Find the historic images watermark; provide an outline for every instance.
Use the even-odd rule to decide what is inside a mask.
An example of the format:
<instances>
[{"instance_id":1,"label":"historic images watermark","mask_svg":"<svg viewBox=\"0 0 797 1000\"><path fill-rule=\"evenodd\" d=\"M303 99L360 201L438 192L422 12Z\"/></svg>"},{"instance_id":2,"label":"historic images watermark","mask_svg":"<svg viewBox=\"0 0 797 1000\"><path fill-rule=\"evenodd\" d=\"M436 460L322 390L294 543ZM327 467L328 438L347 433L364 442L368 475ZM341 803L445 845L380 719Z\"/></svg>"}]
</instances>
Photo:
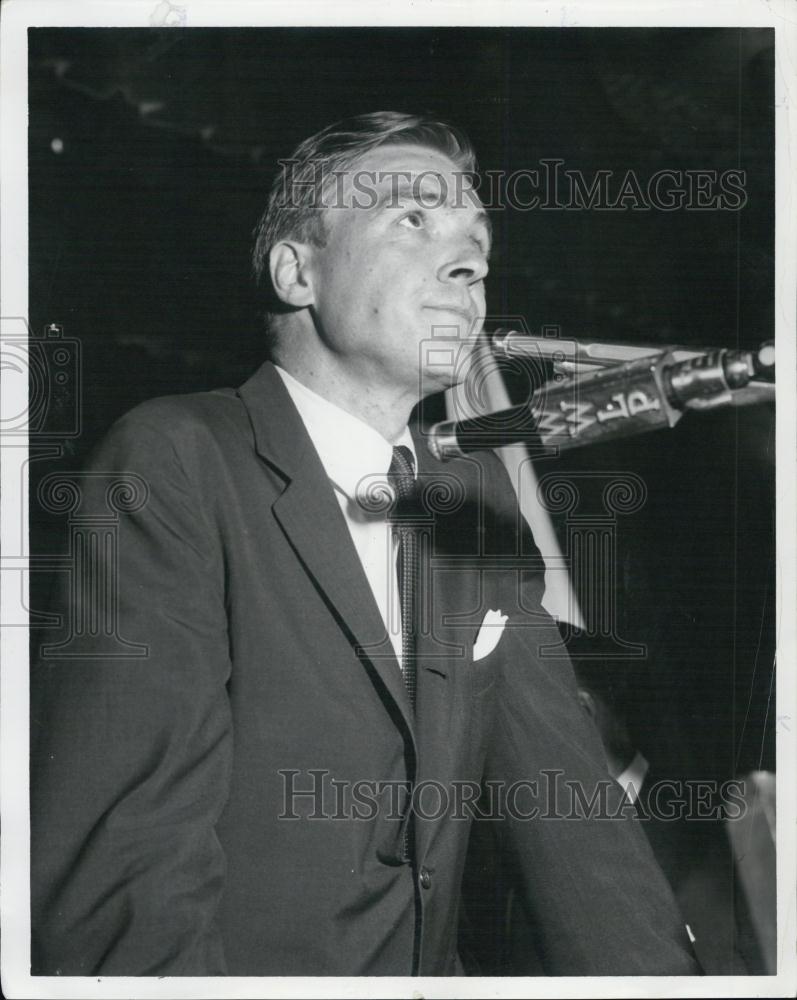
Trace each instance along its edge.
<instances>
[{"instance_id":1,"label":"historic images watermark","mask_svg":"<svg viewBox=\"0 0 797 1000\"><path fill-rule=\"evenodd\" d=\"M78 339L67 336L61 324L49 323L40 334L33 332L24 316L0 316L0 365L3 375L3 391L0 397L0 448L8 482L13 482L21 501L17 514L7 518L0 565L0 576L5 593L1 626L56 625L56 618L27 606L28 577L31 572L63 569L58 555L31 555L28 498L29 477L33 463L54 461L64 456L67 443L78 438L82 431L82 344Z\"/></svg>"},{"instance_id":2,"label":"historic images watermark","mask_svg":"<svg viewBox=\"0 0 797 1000\"><path fill-rule=\"evenodd\" d=\"M474 206L489 209L585 211L737 211L745 207L747 175L744 169L661 168L645 176L634 170L597 169L589 172L569 165L561 158L540 158L534 166L513 171L487 170L483 172L455 171L448 177L432 169L424 172L333 169L322 159L302 165L295 159L280 160L282 185L279 196L281 207L312 209L358 208L367 210L376 208L399 209L410 199L426 208Z\"/></svg>"},{"instance_id":3,"label":"historic images watermark","mask_svg":"<svg viewBox=\"0 0 797 1000\"><path fill-rule=\"evenodd\" d=\"M18 546L2 555L4 580L30 572L58 573L64 580L70 597L58 616L25 607L23 601L4 624L23 624L29 621L58 633L41 647L44 659L147 657L147 647L127 641L118 600L120 564L121 530L125 518L141 514L149 501L149 485L132 471L61 471L45 474L31 498L42 512L67 519L67 550L32 556L27 547L27 517L20 522ZM19 467L20 483L27 474L29 460L58 457L62 454L64 440L79 435L81 428L80 342L65 336L62 328L52 323L41 339L32 335L23 320L3 322L3 361L31 391L16 394L24 400L18 407L4 406L2 432L5 459L11 447L30 435L30 455ZM409 518L426 541L423 552L427 569L418 634L434 640L440 620L436 597L437 584L452 570L451 560L435 554L434 535L436 520L458 511L466 502L466 490L455 467L430 474L419 472L417 503L403 518ZM419 371L445 369L450 383L463 382L470 403L478 408L489 404L484 388L487 379L499 375L507 362L474 350L483 320L478 316L471 327L438 327L419 346ZM541 570L537 560L519 549L499 555L479 551L456 563L456 570L479 574L502 570L515 573L521 605L525 575ZM396 499L384 473L363 479L358 492L364 517L388 518ZM528 381L526 401L544 396L548 388L533 365L521 365ZM588 623L588 631L615 634L612 594L600 622ZM431 655L462 657L466 652L465 644L453 645L450 635ZM563 486L545 480L544 504L561 497ZM605 545L599 562L589 567L591 575L606 577ZM607 487L621 488L626 477L612 473ZM534 621L510 622L510 627L534 627ZM545 655L562 656L561 650L550 649ZM387 607L394 609L392 594L387 594ZM366 655L389 655L368 649ZM575 545L573 559L584 549ZM491 324L505 319L490 315ZM579 521L576 527L583 533L586 526ZM471 498L482 505L482 495ZM396 587L391 576L387 586Z\"/></svg>"},{"instance_id":4,"label":"historic images watermark","mask_svg":"<svg viewBox=\"0 0 797 1000\"><path fill-rule=\"evenodd\" d=\"M66 550L31 554L28 503L22 503L19 520L12 524L0 562L2 582L11 598L5 602L2 626L37 626L58 632L59 639L41 645L42 659L147 657L147 646L126 641L119 633L119 553L121 519L145 508L149 498L149 485L133 471L53 471L40 479L32 499L39 512L66 518L68 534ZM40 335L31 330L25 317L3 317L0 321L0 356L6 381L0 418L0 444L3 460L13 469L20 496L28 500L28 483L32 462L59 460L65 453L65 443L80 437L83 430L82 342L66 335L62 324L49 323ZM64 582L70 597L62 614L41 611L26 604L26 577L35 572L54 574Z\"/></svg>"},{"instance_id":5,"label":"historic images watermark","mask_svg":"<svg viewBox=\"0 0 797 1000\"><path fill-rule=\"evenodd\" d=\"M457 821L482 820L557 821L612 820L627 818L668 822L738 820L746 814L745 780L700 780L660 779L646 788L644 796L632 801L625 789L609 776L587 785L582 781L567 778L561 769L541 769L538 777L511 782L455 780L445 783L430 779L418 781L362 779L352 780L337 778L327 768L292 769L278 769L282 784L281 821L372 821L379 818L398 822L410 815L421 821L435 821L445 818Z\"/></svg>"}]
</instances>

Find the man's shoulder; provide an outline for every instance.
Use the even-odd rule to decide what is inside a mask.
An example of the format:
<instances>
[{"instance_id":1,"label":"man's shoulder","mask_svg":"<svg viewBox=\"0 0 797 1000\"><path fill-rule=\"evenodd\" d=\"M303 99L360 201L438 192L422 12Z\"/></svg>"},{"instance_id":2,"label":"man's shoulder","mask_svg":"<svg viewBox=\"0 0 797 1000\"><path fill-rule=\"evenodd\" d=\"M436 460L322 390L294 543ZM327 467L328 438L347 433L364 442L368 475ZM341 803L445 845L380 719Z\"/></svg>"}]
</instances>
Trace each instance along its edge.
<instances>
[{"instance_id":1,"label":"man's shoulder","mask_svg":"<svg viewBox=\"0 0 797 1000\"><path fill-rule=\"evenodd\" d=\"M481 503L494 511L496 515L514 519L517 512L517 497L506 466L494 450L479 450L444 464L450 475L456 476L469 485L469 492L476 492Z\"/></svg>"},{"instance_id":2,"label":"man's shoulder","mask_svg":"<svg viewBox=\"0 0 797 1000\"><path fill-rule=\"evenodd\" d=\"M90 464L109 462L154 470L172 464L201 467L209 463L231 461L243 451L252 452L253 433L247 409L234 388L222 388L203 392L156 397L140 403L117 419L94 450Z\"/></svg>"},{"instance_id":3,"label":"man's shoulder","mask_svg":"<svg viewBox=\"0 0 797 1000\"><path fill-rule=\"evenodd\" d=\"M221 388L208 391L161 396L146 400L125 413L116 422L113 428L121 430L149 431L176 436L187 433L217 433L229 429L241 429L247 425L246 411L236 390L231 388Z\"/></svg>"},{"instance_id":4,"label":"man's shoulder","mask_svg":"<svg viewBox=\"0 0 797 1000\"><path fill-rule=\"evenodd\" d=\"M483 537L482 544L497 551L516 548L525 527L519 510L517 495L509 473L502 459L493 450L481 450L442 462L428 455L423 433L416 430L415 441L419 454L419 476L424 483L426 500L437 515L443 515L443 522L450 520L452 524L465 518L476 524ZM526 547L531 554L532 550L527 542Z\"/></svg>"}]
</instances>

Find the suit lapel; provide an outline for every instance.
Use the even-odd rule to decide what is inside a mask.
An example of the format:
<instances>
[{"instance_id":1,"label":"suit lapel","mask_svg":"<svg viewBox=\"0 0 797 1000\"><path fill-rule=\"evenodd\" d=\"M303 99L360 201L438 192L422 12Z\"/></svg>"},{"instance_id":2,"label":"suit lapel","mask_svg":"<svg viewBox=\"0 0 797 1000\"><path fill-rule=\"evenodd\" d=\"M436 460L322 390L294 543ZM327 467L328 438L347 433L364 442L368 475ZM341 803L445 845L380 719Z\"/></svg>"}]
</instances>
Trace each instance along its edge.
<instances>
[{"instance_id":1,"label":"suit lapel","mask_svg":"<svg viewBox=\"0 0 797 1000\"><path fill-rule=\"evenodd\" d=\"M286 479L286 488L272 505L273 513L306 571L313 580L361 658L369 662L399 710L411 733L414 726L400 668L341 510L322 464L300 417L281 379L271 363L267 361L238 391L250 415L258 453Z\"/></svg>"},{"instance_id":2,"label":"suit lapel","mask_svg":"<svg viewBox=\"0 0 797 1000\"><path fill-rule=\"evenodd\" d=\"M480 605L478 586L480 565L477 553L470 549L479 537L478 529L479 507L473 504L472 470L463 464L452 468L432 457L420 432L413 431L418 461L419 484L424 494L424 507L429 516L427 568L424 584L429 618L425 632L419 637L418 654L420 667L443 677L451 677L469 654L467 636L473 629L456 621Z\"/></svg>"},{"instance_id":3,"label":"suit lapel","mask_svg":"<svg viewBox=\"0 0 797 1000\"><path fill-rule=\"evenodd\" d=\"M480 563L478 549L480 507L473 499L479 495L475 463L440 463L430 455L422 433L414 434L420 486L425 498L424 507L430 516L430 549L425 601L429 613L428 628L417 638L418 684L416 729L419 752L418 781L438 783L448 789L448 808L439 818L419 820L415 825L417 858L424 859L448 821L457 801L454 780L470 775L467 757L471 735L471 684L472 637L477 627L468 623L479 607Z\"/></svg>"}]
</instances>

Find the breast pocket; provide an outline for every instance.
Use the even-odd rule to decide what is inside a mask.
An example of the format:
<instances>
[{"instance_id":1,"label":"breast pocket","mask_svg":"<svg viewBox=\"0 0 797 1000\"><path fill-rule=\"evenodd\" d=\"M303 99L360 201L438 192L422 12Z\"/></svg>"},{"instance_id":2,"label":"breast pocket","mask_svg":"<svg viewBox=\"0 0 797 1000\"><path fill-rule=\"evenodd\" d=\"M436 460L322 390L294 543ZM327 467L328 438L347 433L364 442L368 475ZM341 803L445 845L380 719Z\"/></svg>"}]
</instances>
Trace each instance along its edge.
<instances>
[{"instance_id":1,"label":"breast pocket","mask_svg":"<svg viewBox=\"0 0 797 1000\"><path fill-rule=\"evenodd\" d=\"M468 718L466 733L468 749L468 776L481 780L488 741L494 725L497 700L496 696L499 665L495 656L491 654L467 666L469 675Z\"/></svg>"},{"instance_id":2,"label":"breast pocket","mask_svg":"<svg viewBox=\"0 0 797 1000\"><path fill-rule=\"evenodd\" d=\"M471 668L471 685L473 694L479 694L492 688L496 682L500 661L499 649L504 636L504 625L507 617L491 611L485 618L470 650Z\"/></svg>"}]
</instances>

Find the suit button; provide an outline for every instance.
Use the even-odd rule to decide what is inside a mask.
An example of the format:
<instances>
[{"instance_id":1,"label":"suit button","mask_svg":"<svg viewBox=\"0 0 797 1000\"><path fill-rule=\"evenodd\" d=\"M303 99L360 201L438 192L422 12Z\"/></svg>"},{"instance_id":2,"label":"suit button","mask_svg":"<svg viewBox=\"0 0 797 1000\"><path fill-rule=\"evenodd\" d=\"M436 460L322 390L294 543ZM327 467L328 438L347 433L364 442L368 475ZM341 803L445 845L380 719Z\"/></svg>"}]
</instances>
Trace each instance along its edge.
<instances>
[{"instance_id":1,"label":"suit button","mask_svg":"<svg viewBox=\"0 0 797 1000\"><path fill-rule=\"evenodd\" d=\"M420 872L419 879L420 884L423 889L428 890L431 886L432 881L431 874L425 867L422 867Z\"/></svg>"}]
</instances>

